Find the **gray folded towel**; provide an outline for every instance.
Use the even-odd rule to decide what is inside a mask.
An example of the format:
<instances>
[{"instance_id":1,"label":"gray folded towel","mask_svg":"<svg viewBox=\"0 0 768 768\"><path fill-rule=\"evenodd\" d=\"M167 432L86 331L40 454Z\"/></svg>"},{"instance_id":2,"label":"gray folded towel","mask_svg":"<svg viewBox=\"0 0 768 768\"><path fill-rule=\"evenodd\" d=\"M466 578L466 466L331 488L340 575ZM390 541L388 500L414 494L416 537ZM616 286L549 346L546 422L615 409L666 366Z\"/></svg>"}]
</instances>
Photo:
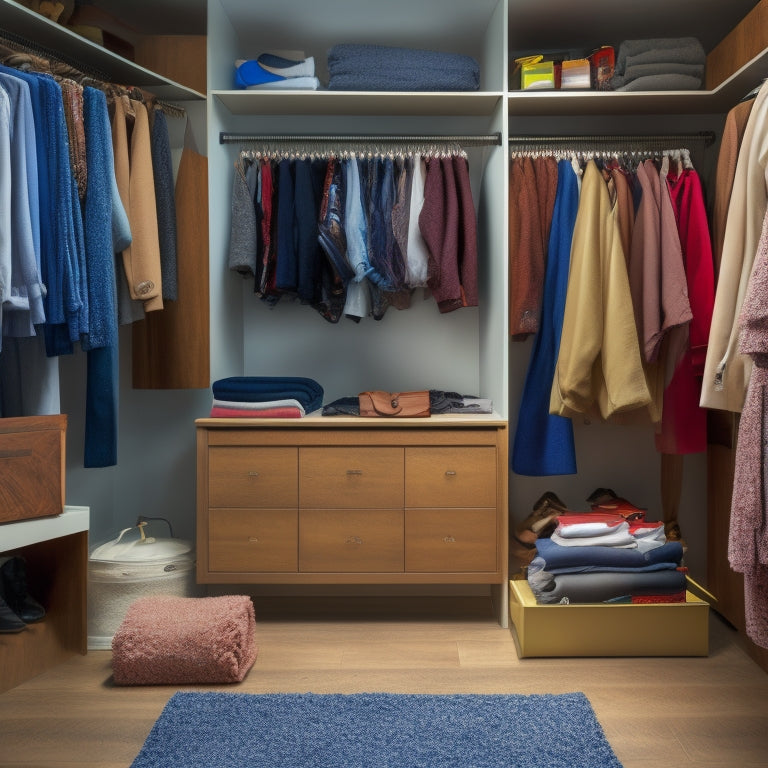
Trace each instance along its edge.
<instances>
[{"instance_id":1,"label":"gray folded towel","mask_svg":"<svg viewBox=\"0 0 768 768\"><path fill-rule=\"evenodd\" d=\"M479 89L479 66L473 58L466 55L418 49L360 44L340 44L331 48L328 54L329 90L404 91L473 91Z\"/></svg>"},{"instance_id":2,"label":"gray folded towel","mask_svg":"<svg viewBox=\"0 0 768 768\"><path fill-rule=\"evenodd\" d=\"M616 62L616 73L624 74L629 57L643 56L645 60L638 61L634 63L672 62L683 63L706 63L706 54L699 40L694 37L684 37L680 38L665 38L626 40L620 44Z\"/></svg>"},{"instance_id":3,"label":"gray folded towel","mask_svg":"<svg viewBox=\"0 0 768 768\"><path fill-rule=\"evenodd\" d=\"M704 64L699 64L659 63L657 64L641 64L628 66L624 75L625 83L628 83L637 78L651 76L668 74L685 75L696 78L703 79L704 73Z\"/></svg>"},{"instance_id":4,"label":"gray folded towel","mask_svg":"<svg viewBox=\"0 0 768 768\"><path fill-rule=\"evenodd\" d=\"M702 87L706 58L706 54L699 40L693 37L667 38L628 40L620 43L614 75L611 84L612 90L698 90ZM644 81L641 85L628 87L640 78Z\"/></svg>"},{"instance_id":5,"label":"gray folded towel","mask_svg":"<svg viewBox=\"0 0 768 768\"><path fill-rule=\"evenodd\" d=\"M687 75L675 74L662 74L638 78L625 85L617 87L613 90L626 92L639 91L648 91L699 90L702 82L700 78L692 77Z\"/></svg>"}]
</instances>

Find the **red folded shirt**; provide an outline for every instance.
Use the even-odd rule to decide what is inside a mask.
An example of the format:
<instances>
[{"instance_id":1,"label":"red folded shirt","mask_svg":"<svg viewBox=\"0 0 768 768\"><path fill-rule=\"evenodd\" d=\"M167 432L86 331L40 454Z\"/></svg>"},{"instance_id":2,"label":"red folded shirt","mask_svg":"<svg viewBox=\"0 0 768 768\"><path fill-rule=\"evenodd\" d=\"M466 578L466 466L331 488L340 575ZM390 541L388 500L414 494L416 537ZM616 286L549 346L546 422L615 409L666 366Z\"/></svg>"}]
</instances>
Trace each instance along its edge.
<instances>
[{"instance_id":1,"label":"red folded shirt","mask_svg":"<svg viewBox=\"0 0 768 768\"><path fill-rule=\"evenodd\" d=\"M260 409L252 409L228 408L213 406L210 415L213 418L301 418L302 414L299 408L289 406L285 407L280 407Z\"/></svg>"}]
</instances>

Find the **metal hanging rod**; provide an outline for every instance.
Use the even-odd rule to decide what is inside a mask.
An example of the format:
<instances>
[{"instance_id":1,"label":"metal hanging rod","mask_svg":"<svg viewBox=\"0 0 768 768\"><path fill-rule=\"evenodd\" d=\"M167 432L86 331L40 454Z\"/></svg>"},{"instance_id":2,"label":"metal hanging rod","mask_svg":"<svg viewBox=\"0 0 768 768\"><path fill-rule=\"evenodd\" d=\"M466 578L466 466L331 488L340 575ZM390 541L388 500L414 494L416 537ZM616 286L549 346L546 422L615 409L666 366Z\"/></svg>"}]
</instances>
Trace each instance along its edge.
<instances>
[{"instance_id":1,"label":"metal hanging rod","mask_svg":"<svg viewBox=\"0 0 768 768\"><path fill-rule=\"evenodd\" d=\"M219 139L221 144L258 142L271 143L285 142L290 143L326 143L345 144L349 143L382 144L452 143L467 146L478 146L501 145L501 133L482 135L328 135L315 134L311 135L252 134L244 133L232 133L220 132Z\"/></svg>"},{"instance_id":2,"label":"metal hanging rod","mask_svg":"<svg viewBox=\"0 0 768 768\"><path fill-rule=\"evenodd\" d=\"M685 142L704 142L707 147L716 141L716 134L710 130L696 133L682 134L654 135L590 135L580 136L576 135L566 136L510 136L508 140L510 144L546 145L551 144L569 144L573 145L596 144L616 146L639 145L651 143L657 146L661 143L666 143L678 149Z\"/></svg>"}]
</instances>

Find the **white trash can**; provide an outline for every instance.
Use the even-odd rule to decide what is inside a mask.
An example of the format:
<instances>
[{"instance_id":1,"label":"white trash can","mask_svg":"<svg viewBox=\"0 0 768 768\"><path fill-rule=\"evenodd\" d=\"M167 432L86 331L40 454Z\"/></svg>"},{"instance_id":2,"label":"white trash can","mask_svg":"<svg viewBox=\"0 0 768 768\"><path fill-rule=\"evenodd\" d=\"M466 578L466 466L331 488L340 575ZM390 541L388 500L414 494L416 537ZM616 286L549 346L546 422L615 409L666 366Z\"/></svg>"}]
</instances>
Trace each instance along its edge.
<instances>
[{"instance_id":1,"label":"white trash can","mask_svg":"<svg viewBox=\"0 0 768 768\"><path fill-rule=\"evenodd\" d=\"M130 604L138 597L159 595L196 596L195 567L194 551L191 542L182 539L147 536L144 529L147 523L141 522L135 527L123 529L115 539L96 547L88 559L88 650L110 649L113 636L120 625Z\"/></svg>"}]
</instances>

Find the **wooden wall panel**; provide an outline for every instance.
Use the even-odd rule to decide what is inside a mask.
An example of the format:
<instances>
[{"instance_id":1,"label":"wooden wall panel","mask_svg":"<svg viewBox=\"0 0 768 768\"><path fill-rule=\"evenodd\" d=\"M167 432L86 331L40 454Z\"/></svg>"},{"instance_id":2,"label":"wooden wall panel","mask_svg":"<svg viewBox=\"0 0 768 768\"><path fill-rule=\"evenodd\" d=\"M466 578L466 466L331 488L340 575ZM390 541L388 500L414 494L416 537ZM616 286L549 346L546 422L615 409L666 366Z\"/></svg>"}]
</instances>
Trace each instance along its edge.
<instances>
[{"instance_id":1,"label":"wooden wall panel","mask_svg":"<svg viewBox=\"0 0 768 768\"><path fill-rule=\"evenodd\" d=\"M768 47L768 0L761 0L753 9L708 55L706 65L705 87L711 91L727 79L735 72Z\"/></svg>"},{"instance_id":2,"label":"wooden wall panel","mask_svg":"<svg viewBox=\"0 0 768 768\"><path fill-rule=\"evenodd\" d=\"M198 92L206 93L206 36L155 35L138 38L135 43L135 60L137 64Z\"/></svg>"}]
</instances>

